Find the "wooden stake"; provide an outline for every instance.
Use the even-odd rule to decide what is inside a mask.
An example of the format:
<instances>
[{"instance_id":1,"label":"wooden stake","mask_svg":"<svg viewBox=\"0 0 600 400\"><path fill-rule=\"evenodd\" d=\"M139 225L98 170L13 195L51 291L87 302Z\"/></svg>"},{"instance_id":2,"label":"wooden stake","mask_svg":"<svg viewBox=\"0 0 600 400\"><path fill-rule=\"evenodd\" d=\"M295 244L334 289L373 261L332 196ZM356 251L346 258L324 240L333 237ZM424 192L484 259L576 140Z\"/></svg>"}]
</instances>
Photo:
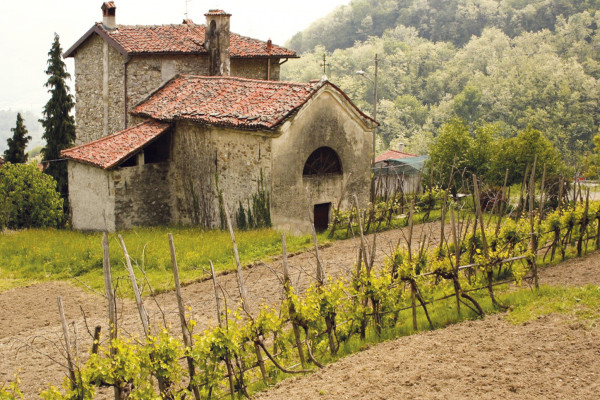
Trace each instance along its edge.
<instances>
[{"instance_id":1,"label":"wooden stake","mask_svg":"<svg viewBox=\"0 0 600 400\"><path fill-rule=\"evenodd\" d=\"M181 289L175 247L172 233L168 233L172 264L175 287L182 334L185 347L190 349L193 345L193 341L190 332L189 332L185 315L185 309ZM192 357L186 357L190 376L190 381L196 376ZM200 393L197 385L191 385L195 399L200 400Z\"/></svg>"},{"instance_id":2,"label":"wooden stake","mask_svg":"<svg viewBox=\"0 0 600 400\"><path fill-rule=\"evenodd\" d=\"M315 255L317 266L317 277L318 283L322 286L326 284L326 274L321 262L318 245L316 233L312 216L310 208L310 203L307 203L308 216L310 224L313 242L314 247L315 251Z\"/></svg>"},{"instance_id":3,"label":"wooden stake","mask_svg":"<svg viewBox=\"0 0 600 400\"><path fill-rule=\"evenodd\" d=\"M223 207L226 219L227 226L229 231L233 249L237 270L237 275L238 286L240 297L242 303L242 307L247 314L250 315L249 305L247 303L247 292L243 281L242 268L240 260L237 246L234 231L232 225L228 208L224 203Z\"/></svg>"},{"instance_id":4,"label":"wooden stake","mask_svg":"<svg viewBox=\"0 0 600 400\"><path fill-rule=\"evenodd\" d=\"M108 235L105 231L103 235L102 245L103 247L103 268L105 287L105 292L107 297L109 322L109 335L111 350L112 354L112 342L117 336L116 306L116 305L112 283L109 248Z\"/></svg>"},{"instance_id":5,"label":"wooden stake","mask_svg":"<svg viewBox=\"0 0 600 400\"><path fill-rule=\"evenodd\" d=\"M75 390L77 383L75 373L75 369L73 364L73 360L70 348L70 342L68 328L64 312L63 304L61 296L58 296L57 299L58 306L64 338L65 344L65 350L67 358L67 363L69 375L69 378L71 382L71 388Z\"/></svg>"},{"instance_id":6,"label":"wooden stake","mask_svg":"<svg viewBox=\"0 0 600 400\"><path fill-rule=\"evenodd\" d=\"M220 305L220 301L217 280L212 260L209 260L211 273L215 294L217 317L219 327L223 327L222 317L221 312ZM229 385L230 393L231 398L233 399L235 395L235 387L233 381L234 372L228 350L225 356L225 363L227 368Z\"/></svg>"},{"instance_id":7,"label":"wooden stake","mask_svg":"<svg viewBox=\"0 0 600 400\"><path fill-rule=\"evenodd\" d=\"M532 258L531 265L533 273L535 288L538 289L539 287L539 280L538 275L536 257L537 259L537 235L534 228L534 211L535 189L535 175L537 160L537 154L534 159L529 186L529 204L530 220L531 236L530 247L532 254Z\"/></svg>"},{"instance_id":8,"label":"wooden stake","mask_svg":"<svg viewBox=\"0 0 600 400\"><path fill-rule=\"evenodd\" d=\"M126 262L126 266L128 271L135 297L139 315L142 323L145 336L147 337L149 336L148 315L143 304L140 291L137 282L134 271L132 267L131 260L126 247L123 238L119 233L118 238L125 257Z\"/></svg>"},{"instance_id":9,"label":"wooden stake","mask_svg":"<svg viewBox=\"0 0 600 400\"><path fill-rule=\"evenodd\" d=\"M295 316L296 313L295 308L291 300L292 290L292 286L290 277L289 273L287 257L287 246L286 241L285 234L282 234L282 263L284 279L284 287L286 298L290 301L289 310L290 315ZM297 348L302 367L304 370L306 367L306 360L303 349L299 327L296 320L292 318L292 325Z\"/></svg>"},{"instance_id":10,"label":"wooden stake","mask_svg":"<svg viewBox=\"0 0 600 400\"><path fill-rule=\"evenodd\" d=\"M104 232L102 241L103 253L103 269L105 285L105 290L108 304L109 326L109 346L111 359L116 355L116 350L113 343L117 336L116 304L113 291L110 261L108 234ZM124 397L124 393L121 387L121 382L116 381L113 387L115 399L120 400Z\"/></svg>"}]
</instances>

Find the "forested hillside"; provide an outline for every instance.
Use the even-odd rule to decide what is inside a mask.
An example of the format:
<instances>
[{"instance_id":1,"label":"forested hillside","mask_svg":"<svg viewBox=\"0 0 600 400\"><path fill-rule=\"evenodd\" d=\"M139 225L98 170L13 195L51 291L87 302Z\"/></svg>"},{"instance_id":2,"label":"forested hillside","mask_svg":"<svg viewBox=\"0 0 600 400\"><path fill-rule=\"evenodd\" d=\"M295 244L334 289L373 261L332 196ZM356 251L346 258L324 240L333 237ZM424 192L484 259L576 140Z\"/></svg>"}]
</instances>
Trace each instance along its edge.
<instances>
[{"instance_id":1,"label":"forested hillside","mask_svg":"<svg viewBox=\"0 0 600 400\"><path fill-rule=\"evenodd\" d=\"M363 69L373 79L375 53L379 58L379 84L378 119L381 123L379 151L398 142L407 143L412 151L423 153L442 125L454 117L462 118L471 128L485 124L499 137L510 137L529 127L541 130L558 148L563 158L573 165L586 150L591 150L593 136L597 134L599 125L600 75L600 16L597 1L535 0L506 1L484 0L355 0L315 23L307 30L296 35L287 45L305 51L301 59L286 63L283 68L283 79L303 81L320 77L323 73L323 54L327 55L326 74L365 110L372 110L372 83L354 72Z\"/></svg>"},{"instance_id":2,"label":"forested hillside","mask_svg":"<svg viewBox=\"0 0 600 400\"><path fill-rule=\"evenodd\" d=\"M447 41L459 46L469 41L472 35L480 35L485 27L495 26L511 37L530 31L538 31L544 29L553 29L559 17L567 17L580 12L598 9L598 0L352 0L349 5L339 7L329 15L316 21L305 31L297 33L287 44L300 52L311 51L316 45L323 45L329 51L352 46L355 41L362 41L371 36L381 36L386 30L402 25L416 28L420 36L434 42Z\"/></svg>"}]
</instances>

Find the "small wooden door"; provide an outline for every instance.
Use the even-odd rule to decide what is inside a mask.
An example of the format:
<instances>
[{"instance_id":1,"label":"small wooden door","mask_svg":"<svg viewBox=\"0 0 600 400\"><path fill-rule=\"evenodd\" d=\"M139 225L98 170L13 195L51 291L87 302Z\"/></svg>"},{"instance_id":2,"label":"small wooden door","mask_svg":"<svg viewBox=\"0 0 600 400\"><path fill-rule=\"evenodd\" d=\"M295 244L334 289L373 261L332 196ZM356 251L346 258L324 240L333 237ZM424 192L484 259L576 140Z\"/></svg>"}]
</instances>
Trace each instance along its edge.
<instances>
[{"instance_id":1,"label":"small wooden door","mask_svg":"<svg viewBox=\"0 0 600 400\"><path fill-rule=\"evenodd\" d=\"M314 224L316 231L321 232L327 230L329 222L329 218L331 206L331 203L324 203L322 204L318 204L314 205Z\"/></svg>"}]
</instances>

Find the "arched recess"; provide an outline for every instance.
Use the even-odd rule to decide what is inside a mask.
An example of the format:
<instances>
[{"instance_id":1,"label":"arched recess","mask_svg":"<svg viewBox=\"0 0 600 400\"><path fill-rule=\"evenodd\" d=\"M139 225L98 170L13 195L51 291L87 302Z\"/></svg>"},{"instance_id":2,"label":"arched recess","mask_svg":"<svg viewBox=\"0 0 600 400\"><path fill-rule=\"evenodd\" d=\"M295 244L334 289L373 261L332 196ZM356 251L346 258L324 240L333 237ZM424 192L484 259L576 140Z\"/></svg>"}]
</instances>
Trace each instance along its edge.
<instances>
[{"instance_id":1,"label":"arched recess","mask_svg":"<svg viewBox=\"0 0 600 400\"><path fill-rule=\"evenodd\" d=\"M342 174L342 166L340 158L332 148L324 146L312 152L304 164L303 172L303 176L315 176L333 174Z\"/></svg>"}]
</instances>

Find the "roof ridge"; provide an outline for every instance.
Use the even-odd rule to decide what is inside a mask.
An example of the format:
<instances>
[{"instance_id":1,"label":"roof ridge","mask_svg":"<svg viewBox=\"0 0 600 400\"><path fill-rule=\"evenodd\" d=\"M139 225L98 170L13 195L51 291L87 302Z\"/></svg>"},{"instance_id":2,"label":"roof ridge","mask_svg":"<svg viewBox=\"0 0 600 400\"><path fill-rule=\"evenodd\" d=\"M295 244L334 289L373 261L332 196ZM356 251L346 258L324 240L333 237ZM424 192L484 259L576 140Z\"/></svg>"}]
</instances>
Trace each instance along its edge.
<instances>
[{"instance_id":1,"label":"roof ridge","mask_svg":"<svg viewBox=\"0 0 600 400\"><path fill-rule=\"evenodd\" d=\"M316 87L322 82L303 82L281 81L259 79L242 77L234 76L210 76L206 75L186 74L179 74L175 77L188 78L200 78L210 80L224 79L237 81L258 82L275 86L284 86L312 87Z\"/></svg>"}]
</instances>

